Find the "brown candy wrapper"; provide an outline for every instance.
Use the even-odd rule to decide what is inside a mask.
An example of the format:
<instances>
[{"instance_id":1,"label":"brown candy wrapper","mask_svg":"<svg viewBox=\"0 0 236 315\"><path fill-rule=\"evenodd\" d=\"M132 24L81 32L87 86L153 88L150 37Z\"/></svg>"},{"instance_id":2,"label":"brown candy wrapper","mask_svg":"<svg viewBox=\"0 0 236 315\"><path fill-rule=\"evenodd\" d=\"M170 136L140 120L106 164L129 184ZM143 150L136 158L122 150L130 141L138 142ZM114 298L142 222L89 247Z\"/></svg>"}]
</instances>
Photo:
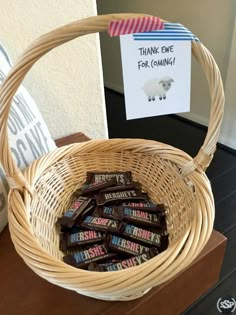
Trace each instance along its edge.
<instances>
[{"instance_id":1,"label":"brown candy wrapper","mask_svg":"<svg viewBox=\"0 0 236 315\"><path fill-rule=\"evenodd\" d=\"M111 251L121 253L128 255L139 255L149 251L149 248L134 242L120 237L115 235L107 235L105 242L106 245Z\"/></svg>"},{"instance_id":2,"label":"brown candy wrapper","mask_svg":"<svg viewBox=\"0 0 236 315\"><path fill-rule=\"evenodd\" d=\"M117 185L126 185L131 184L132 180L132 176L130 171L124 172L118 172L120 171L114 172L99 172L95 171L93 172L87 172L87 177L86 184L90 184L98 182L106 182L112 180L110 179L115 179Z\"/></svg>"},{"instance_id":3,"label":"brown candy wrapper","mask_svg":"<svg viewBox=\"0 0 236 315\"><path fill-rule=\"evenodd\" d=\"M88 267L89 270L92 271L116 271L126 269L132 267L137 266L149 260L158 254L158 251L155 249L150 249L150 251L137 256L134 256L124 260L116 262L116 263L103 264L91 263Z\"/></svg>"},{"instance_id":4,"label":"brown candy wrapper","mask_svg":"<svg viewBox=\"0 0 236 315\"><path fill-rule=\"evenodd\" d=\"M131 209L126 207L114 206L105 206L101 207L97 207L93 213L93 215L98 216L104 217L105 218L109 218L117 220L125 220L123 221L134 223L152 228L156 228L160 229L164 225L165 221L165 214L163 213L151 213L139 210Z\"/></svg>"},{"instance_id":5,"label":"brown candy wrapper","mask_svg":"<svg viewBox=\"0 0 236 315\"><path fill-rule=\"evenodd\" d=\"M102 206L100 207L96 207L96 208L93 213L93 216L107 218L118 220L121 220L123 217L121 213L120 212L119 208L117 208L117 206Z\"/></svg>"},{"instance_id":6,"label":"brown candy wrapper","mask_svg":"<svg viewBox=\"0 0 236 315\"><path fill-rule=\"evenodd\" d=\"M94 262L103 261L107 259L110 259L117 256L117 255L113 253L109 253L107 249L104 245L96 245L84 250L77 251L72 254L65 255L63 258L63 261L75 267L80 268L86 268L90 263Z\"/></svg>"},{"instance_id":7,"label":"brown candy wrapper","mask_svg":"<svg viewBox=\"0 0 236 315\"><path fill-rule=\"evenodd\" d=\"M122 203L121 206L124 207L128 207L128 208L137 210L153 212L165 212L165 206L162 204L156 204L151 201L147 200L149 201L139 202L134 202Z\"/></svg>"},{"instance_id":8,"label":"brown candy wrapper","mask_svg":"<svg viewBox=\"0 0 236 315\"><path fill-rule=\"evenodd\" d=\"M105 271L106 267L119 262L122 260L120 259L114 259L107 261L103 263L99 263L99 264L95 262L94 263L90 263L88 266L88 270L91 271Z\"/></svg>"},{"instance_id":9,"label":"brown candy wrapper","mask_svg":"<svg viewBox=\"0 0 236 315\"><path fill-rule=\"evenodd\" d=\"M141 190L141 186L140 184L136 182L132 182L131 184L123 185L118 185L106 188L103 189L99 191L99 193L108 192L115 192L127 190L131 190L133 189L142 191Z\"/></svg>"},{"instance_id":10,"label":"brown candy wrapper","mask_svg":"<svg viewBox=\"0 0 236 315\"><path fill-rule=\"evenodd\" d=\"M139 227L133 226L135 225L126 224L122 233L122 236L136 240L144 244L145 245L149 246L151 245L157 247L162 250L166 249L168 244L168 235L164 235L160 233L155 233L151 231L143 229Z\"/></svg>"},{"instance_id":11,"label":"brown candy wrapper","mask_svg":"<svg viewBox=\"0 0 236 315\"><path fill-rule=\"evenodd\" d=\"M120 203L120 202L125 200L129 201L134 200L146 200L146 196L142 194L143 193L139 190L132 189L132 190L121 191L115 192L107 192L99 193L99 194L95 196L97 205L99 206L111 203L111 202L116 203Z\"/></svg>"},{"instance_id":12,"label":"brown candy wrapper","mask_svg":"<svg viewBox=\"0 0 236 315\"><path fill-rule=\"evenodd\" d=\"M65 233L60 235L60 249L64 251L68 249L69 248L76 246L80 246L89 244L93 243L97 243L103 240L104 238L103 234L100 232L90 230L82 231L81 230L75 233Z\"/></svg>"},{"instance_id":13,"label":"brown candy wrapper","mask_svg":"<svg viewBox=\"0 0 236 315\"><path fill-rule=\"evenodd\" d=\"M81 188L76 191L76 194L79 195L89 195L93 193L95 193L101 190L111 188L111 186L115 186L117 183L115 179L114 178L108 181L100 182L96 182L88 184L84 184Z\"/></svg>"},{"instance_id":14,"label":"brown candy wrapper","mask_svg":"<svg viewBox=\"0 0 236 315\"><path fill-rule=\"evenodd\" d=\"M73 202L69 209L64 213L62 217L58 219L57 223L58 223L66 227L72 228L75 223L75 222L78 218L85 210L90 204L91 203L91 199L86 197L79 197Z\"/></svg>"},{"instance_id":15,"label":"brown candy wrapper","mask_svg":"<svg viewBox=\"0 0 236 315\"><path fill-rule=\"evenodd\" d=\"M87 216L81 224L82 227L88 229L94 229L98 231L118 233L123 229L124 225L123 223L116 220L109 219L100 217L88 216Z\"/></svg>"},{"instance_id":16,"label":"brown candy wrapper","mask_svg":"<svg viewBox=\"0 0 236 315\"><path fill-rule=\"evenodd\" d=\"M156 228L162 228L162 227L165 222L165 215L163 214L159 214L149 213L144 211L136 210L128 208L124 207L126 208L120 209L120 212L123 212L122 213L124 221L130 222L139 225Z\"/></svg>"}]
</instances>

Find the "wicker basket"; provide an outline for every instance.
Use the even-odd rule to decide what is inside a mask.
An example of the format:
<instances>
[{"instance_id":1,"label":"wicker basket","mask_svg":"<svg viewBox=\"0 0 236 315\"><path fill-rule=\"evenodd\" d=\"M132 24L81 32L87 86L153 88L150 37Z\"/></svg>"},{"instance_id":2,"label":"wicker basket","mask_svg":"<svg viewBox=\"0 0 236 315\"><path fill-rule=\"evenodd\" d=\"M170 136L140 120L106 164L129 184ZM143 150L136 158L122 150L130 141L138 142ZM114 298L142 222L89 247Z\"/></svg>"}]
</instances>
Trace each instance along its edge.
<instances>
[{"instance_id":1,"label":"wicker basket","mask_svg":"<svg viewBox=\"0 0 236 315\"><path fill-rule=\"evenodd\" d=\"M93 17L75 22L55 30L41 37L30 46L14 67L2 86L0 97L1 111L0 119L1 161L6 173L10 187L9 200L9 225L12 239L18 253L33 271L50 282L85 295L104 300L131 300L144 295L149 289L170 279L190 264L199 254L210 237L213 228L214 214L214 202L210 184L205 172L213 157L223 116L224 94L220 73L212 56L201 43L192 42L192 52L201 65L208 80L211 98L211 112L209 126L205 141L196 157L192 158L184 152L171 146L154 141L133 139L92 140L59 148L36 161L21 173L13 159L9 146L7 134L7 122L13 96L27 73L35 62L42 56L55 47L80 36L100 31L107 31L109 20L143 16L139 14L113 14ZM93 272L77 269L62 262L62 254L59 250L59 236L55 226L56 219L68 208L72 192L84 181L88 170L112 171L117 170L131 170L135 180L140 181L153 200L158 203L163 203L168 207L167 220L170 242L168 249L142 265L124 270L112 272Z\"/></svg>"}]
</instances>

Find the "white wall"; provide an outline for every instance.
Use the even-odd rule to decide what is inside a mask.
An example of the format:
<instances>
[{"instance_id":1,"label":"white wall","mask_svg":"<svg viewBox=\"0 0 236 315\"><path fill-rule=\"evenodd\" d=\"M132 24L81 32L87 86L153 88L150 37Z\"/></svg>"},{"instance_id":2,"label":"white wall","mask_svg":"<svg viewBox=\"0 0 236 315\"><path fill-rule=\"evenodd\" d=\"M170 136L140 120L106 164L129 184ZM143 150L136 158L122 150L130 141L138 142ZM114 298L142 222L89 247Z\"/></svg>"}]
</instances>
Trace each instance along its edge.
<instances>
[{"instance_id":1,"label":"white wall","mask_svg":"<svg viewBox=\"0 0 236 315\"><path fill-rule=\"evenodd\" d=\"M107 137L107 129L105 113L105 105L103 91L102 71L100 53L100 47L98 35L90 35L66 44L54 50L41 59L33 68L25 80L25 85L36 101L53 136L55 138L81 131L93 138L100 138ZM42 0L0 0L0 39L5 45L9 51L14 61L34 39L46 32L70 22L96 14L96 4L95 0L52 0L48 1Z\"/></svg>"},{"instance_id":2,"label":"white wall","mask_svg":"<svg viewBox=\"0 0 236 315\"><path fill-rule=\"evenodd\" d=\"M235 19L233 36L231 45L229 62L228 65L227 75L225 85L226 100L225 111L225 115L222 128L221 133L220 141L230 147L236 149L236 19Z\"/></svg>"},{"instance_id":3,"label":"white wall","mask_svg":"<svg viewBox=\"0 0 236 315\"><path fill-rule=\"evenodd\" d=\"M226 82L227 73L233 30L233 26L235 13L234 0L229 0L225 1L219 0L201 0L197 1L183 0L176 1L170 0L160 1L162 0L133 0L129 1L125 0L108 0L97 0L99 14L124 12L145 13L158 16L168 21L181 23L190 29L193 33L199 37L202 42L212 53L220 69L224 83ZM210 98L207 83L201 69L195 60L193 60L192 67L191 107L191 113L181 115L204 125L208 125ZM110 38L104 34L101 39L105 85L120 92L123 92L123 86L119 43L118 38ZM236 99L235 90L234 90L234 99ZM224 137L221 136L222 142Z\"/></svg>"}]
</instances>

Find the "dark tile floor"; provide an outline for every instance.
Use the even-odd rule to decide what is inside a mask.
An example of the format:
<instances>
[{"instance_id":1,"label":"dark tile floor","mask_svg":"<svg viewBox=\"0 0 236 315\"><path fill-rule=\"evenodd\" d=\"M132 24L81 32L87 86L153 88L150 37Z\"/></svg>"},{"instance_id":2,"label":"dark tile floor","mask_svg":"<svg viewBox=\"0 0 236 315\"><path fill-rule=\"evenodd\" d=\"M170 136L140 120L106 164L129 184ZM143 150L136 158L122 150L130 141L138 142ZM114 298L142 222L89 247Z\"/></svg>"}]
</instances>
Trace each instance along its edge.
<instances>
[{"instance_id":1,"label":"dark tile floor","mask_svg":"<svg viewBox=\"0 0 236 315\"><path fill-rule=\"evenodd\" d=\"M207 172L207 174L211 182L216 204L216 210L215 229L224 234L228 239L226 253L219 283L203 296L184 312L184 315L217 315L216 304L217 298L229 295L236 297L236 153L228 151L220 146L217 150L214 159ZM197 153L205 137L206 130L194 124L187 123L186 120L178 119L175 115L148 118L126 121L124 99L122 95L110 90L105 90L106 95L107 113L109 134L110 138L142 138L151 139L170 144L183 150L193 156Z\"/></svg>"}]
</instances>

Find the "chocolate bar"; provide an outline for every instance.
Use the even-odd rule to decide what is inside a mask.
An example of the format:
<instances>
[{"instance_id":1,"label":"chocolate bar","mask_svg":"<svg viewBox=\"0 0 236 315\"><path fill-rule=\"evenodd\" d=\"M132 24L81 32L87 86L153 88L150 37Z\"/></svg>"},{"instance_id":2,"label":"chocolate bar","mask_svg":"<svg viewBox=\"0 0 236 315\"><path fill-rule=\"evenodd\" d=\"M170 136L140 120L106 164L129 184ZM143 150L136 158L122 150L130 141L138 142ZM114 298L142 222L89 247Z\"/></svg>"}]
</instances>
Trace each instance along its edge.
<instances>
[{"instance_id":1,"label":"chocolate bar","mask_svg":"<svg viewBox=\"0 0 236 315\"><path fill-rule=\"evenodd\" d=\"M74 233L68 234L70 233L65 233L60 235L60 249L62 250L66 250L66 249L71 247L89 244L94 243L98 243L98 242L103 240L104 238L103 234L100 232L89 230L85 230L87 231L81 231Z\"/></svg>"},{"instance_id":2,"label":"chocolate bar","mask_svg":"<svg viewBox=\"0 0 236 315\"><path fill-rule=\"evenodd\" d=\"M146 200L146 196L142 194L143 193L139 190L132 189L132 190L123 191L115 192L107 192L101 193L95 196L97 205L104 205L113 202L117 203L123 200Z\"/></svg>"},{"instance_id":3,"label":"chocolate bar","mask_svg":"<svg viewBox=\"0 0 236 315\"><path fill-rule=\"evenodd\" d=\"M99 263L99 264L95 262L89 264L88 266L88 270L91 271L106 271L105 269L106 267L121 261L120 259L113 259L103 263Z\"/></svg>"},{"instance_id":4,"label":"chocolate bar","mask_svg":"<svg viewBox=\"0 0 236 315\"><path fill-rule=\"evenodd\" d=\"M124 185L119 185L110 187L100 190L99 194L100 193L109 192L115 192L134 189L140 189L138 190L142 189L139 187L141 186L136 183L130 183L132 184Z\"/></svg>"},{"instance_id":5,"label":"chocolate bar","mask_svg":"<svg viewBox=\"0 0 236 315\"><path fill-rule=\"evenodd\" d=\"M86 197L79 197L73 202L69 209L64 213L62 217L58 219L57 223L58 223L66 227L67 227L71 228L75 223L75 222L77 219L84 211L89 205L91 201L91 199Z\"/></svg>"},{"instance_id":6,"label":"chocolate bar","mask_svg":"<svg viewBox=\"0 0 236 315\"><path fill-rule=\"evenodd\" d=\"M152 232L148 230L143 229L139 227L133 226L135 225L126 224L123 233L122 231L122 236L128 237L129 238L134 239L142 243L147 244L161 248L166 248L168 244L168 235L164 235L157 233Z\"/></svg>"},{"instance_id":7,"label":"chocolate bar","mask_svg":"<svg viewBox=\"0 0 236 315\"><path fill-rule=\"evenodd\" d=\"M146 201L142 202L136 202L122 203L121 206L123 207L127 207L131 209L146 211L153 212L164 212L165 210L165 206L162 204L154 204L153 202L149 201Z\"/></svg>"},{"instance_id":8,"label":"chocolate bar","mask_svg":"<svg viewBox=\"0 0 236 315\"><path fill-rule=\"evenodd\" d=\"M165 215L163 214L158 214L150 213L138 210L131 209L124 206L123 211L120 208L120 212L122 211L124 213L122 213L124 221L125 221L138 224L139 225L147 226L149 227L160 228L164 225L165 221Z\"/></svg>"},{"instance_id":9,"label":"chocolate bar","mask_svg":"<svg viewBox=\"0 0 236 315\"><path fill-rule=\"evenodd\" d=\"M61 225L60 228L60 232L63 233L76 233L80 231L81 229L80 227L76 226L74 226L71 228L66 227Z\"/></svg>"},{"instance_id":10,"label":"chocolate bar","mask_svg":"<svg viewBox=\"0 0 236 315\"><path fill-rule=\"evenodd\" d=\"M130 184L122 185L124 184L119 184L111 187L105 188L99 191L101 192L98 193L109 192L114 192L126 190L131 190L133 189L142 191L141 190L141 185L137 182L132 181Z\"/></svg>"},{"instance_id":11,"label":"chocolate bar","mask_svg":"<svg viewBox=\"0 0 236 315\"><path fill-rule=\"evenodd\" d=\"M122 217L119 210L120 209L115 206L105 206L101 207L96 207L96 208L93 213L93 217L94 216L100 217L113 219L117 220L121 220L122 218Z\"/></svg>"},{"instance_id":12,"label":"chocolate bar","mask_svg":"<svg viewBox=\"0 0 236 315\"><path fill-rule=\"evenodd\" d=\"M118 233L122 230L124 225L123 223L116 220L109 219L100 217L88 216L82 221L81 225L83 228L90 229L94 229L98 231L111 232Z\"/></svg>"},{"instance_id":13,"label":"chocolate bar","mask_svg":"<svg viewBox=\"0 0 236 315\"><path fill-rule=\"evenodd\" d=\"M116 209L118 209L114 206L105 206L102 208L100 208L101 212L101 216L104 217L109 218L120 219L120 217L119 210L117 213Z\"/></svg>"},{"instance_id":14,"label":"chocolate bar","mask_svg":"<svg viewBox=\"0 0 236 315\"><path fill-rule=\"evenodd\" d=\"M115 263L103 264L91 263L88 267L89 270L92 271L116 271L126 269L132 267L137 266L149 260L158 254L158 251L154 249L151 249L149 252L141 254L142 255L134 256L132 257Z\"/></svg>"},{"instance_id":15,"label":"chocolate bar","mask_svg":"<svg viewBox=\"0 0 236 315\"><path fill-rule=\"evenodd\" d=\"M83 220L84 217L89 215L92 214L93 211L96 203L94 202L96 201L92 200L88 207L81 213L76 221L75 226L79 224L78 223L82 220Z\"/></svg>"},{"instance_id":16,"label":"chocolate bar","mask_svg":"<svg viewBox=\"0 0 236 315\"><path fill-rule=\"evenodd\" d=\"M134 242L120 237L115 235L107 235L105 243L109 249L115 252L119 252L128 255L139 255L149 251L149 248Z\"/></svg>"},{"instance_id":17,"label":"chocolate bar","mask_svg":"<svg viewBox=\"0 0 236 315\"><path fill-rule=\"evenodd\" d=\"M106 189L117 184L117 182L114 178L108 181L98 182L96 182L88 184L84 184L77 192L77 194L86 195L93 193L94 193L103 189Z\"/></svg>"},{"instance_id":18,"label":"chocolate bar","mask_svg":"<svg viewBox=\"0 0 236 315\"><path fill-rule=\"evenodd\" d=\"M115 179L117 185L126 185L131 184L132 180L132 176L130 171L124 172L118 172L120 171L114 172L99 172L95 171L97 172L87 172L87 178L86 183L89 184L95 183L98 182L106 182L112 180L110 179Z\"/></svg>"},{"instance_id":19,"label":"chocolate bar","mask_svg":"<svg viewBox=\"0 0 236 315\"><path fill-rule=\"evenodd\" d=\"M86 268L89 264L93 262L102 261L106 259L111 259L112 257L116 257L117 255L113 253L109 253L107 249L104 245L96 245L87 249L78 251L71 254L66 255L63 257L63 261L75 267L80 268Z\"/></svg>"},{"instance_id":20,"label":"chocolate bar","mask_svg":"<svg viewBox=\"0 0 236 315\"><path fill-rule=\"evenodd\" d=\"M153 213L149 213L144 211L132 209L126 207L112 206L105 206L101 207L97 207L94 213L92 214L106 218L109 218L117 220L122 220L133 223L150 227L158 228L162 228L164 225L165 218L164 213L159 213L155 214Z\"/></svg>"}]
</instances>

